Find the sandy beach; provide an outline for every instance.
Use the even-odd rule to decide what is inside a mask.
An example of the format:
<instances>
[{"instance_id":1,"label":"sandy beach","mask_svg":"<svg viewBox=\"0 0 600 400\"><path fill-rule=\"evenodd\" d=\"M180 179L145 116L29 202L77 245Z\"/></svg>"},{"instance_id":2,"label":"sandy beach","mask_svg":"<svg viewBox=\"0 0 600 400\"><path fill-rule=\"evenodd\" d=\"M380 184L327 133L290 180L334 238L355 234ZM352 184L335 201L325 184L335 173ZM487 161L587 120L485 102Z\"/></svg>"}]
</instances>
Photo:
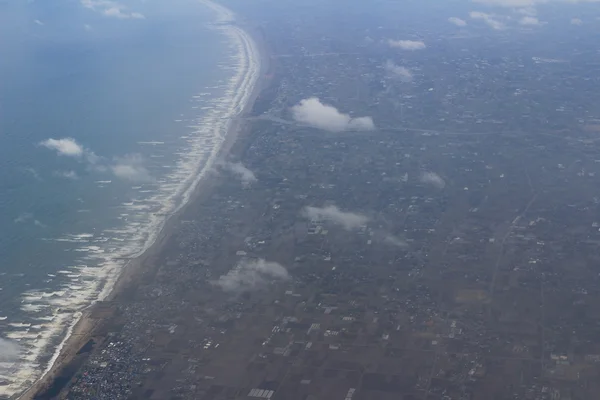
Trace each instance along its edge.
<instances>
[{"instance_id":1,"label":"sandy beach","mask_svg":"<svg viewBox=\"0 0 600 400\"><path fill-rule=\"evenodd\" d=\"M239 136L244 134L244 117L250 113L256 99L267 83L265 76L270 67L270 60L265 44L252 26L233 18L234 14L229 10L208 0L200 0L200 2L218 12L220 17L235 20L228 29L235 29L242 35L246 35L246 39L252 41L253 55L258 58L258 71L251 92L242 109L236 116L230 120L225 138L218 151L218 155L209 170L219 163L229 158L232 148ZM141 274L152 265L154 259L162 250L166 241L179 224L181 216L187 208L201 200L209 187L211 179L218 179L217 174L205 173L196 183L189 200L172 215L167 220L157 236L155 242L142 254L138 257L129 261L121 271L109 294L103 299L101 304L117 302L136 281ZM80 313L76 318L70 333L62 345L60 352L56 357L54 362L44 375L27 390L17 398L24 400L29 400L50 387L55 379L68 364L72 361L79 350L93 337L96 329L106 321L94 315L94 311L98 307L97 303L91 305Z\"/></svg>"}]
</instances>

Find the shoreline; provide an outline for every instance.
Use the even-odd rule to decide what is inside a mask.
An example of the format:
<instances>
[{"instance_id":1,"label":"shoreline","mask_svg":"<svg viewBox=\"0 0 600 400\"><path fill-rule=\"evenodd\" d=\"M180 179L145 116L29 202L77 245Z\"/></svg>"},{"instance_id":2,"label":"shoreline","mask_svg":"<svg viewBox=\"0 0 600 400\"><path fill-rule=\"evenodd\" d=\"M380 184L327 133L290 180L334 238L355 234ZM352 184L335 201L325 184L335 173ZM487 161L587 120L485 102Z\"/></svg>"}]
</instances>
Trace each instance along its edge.
<instances>
[{"instance_id":1,"label":"shoreline","mask_svg":"<svg viewBox=\"0 0 600 400\"><path fill-rule=\"evenodd\" d=\"M104 299L100 297L82 310L74 314L74 318L68 328L65 337L59 345L53 361L46 369L42 376L23 392L10 398L24 400L31 400L51 386L53 382L70 362L74 360L77 353L93 336L98 327L104 320L91 317L97 305L118 301L128 287L134 283L134 279L144 272L144 268L155 256L161 252L167 240L178 225L182 216L188 208L201 199L204 187L212 177L210 173L218 163L226 160L233 146L242 132L244 119L251 111L257 98L265 86L265 74L270 68L270 60L263 40L248 23L235 18L235 14L231 10L212 0L199 0L199 2L217 12L216 24L227 24L229 29L238 29L250 43L248 52L256 58L256 75L247 99L240 104L241 108L233 117L226 128L226 133L213 161L208 168L196 171L199 176L197 181L182 193L184 200L189 189L188 199L175 209L172 215L167 217L152 243L147 249L120 268L116 277L108 278L106 284L112 279L113 283ZM247 74L251 73L251 66ZM251 63L253 58L248 57Z\"/></svg>"}]
</instances>

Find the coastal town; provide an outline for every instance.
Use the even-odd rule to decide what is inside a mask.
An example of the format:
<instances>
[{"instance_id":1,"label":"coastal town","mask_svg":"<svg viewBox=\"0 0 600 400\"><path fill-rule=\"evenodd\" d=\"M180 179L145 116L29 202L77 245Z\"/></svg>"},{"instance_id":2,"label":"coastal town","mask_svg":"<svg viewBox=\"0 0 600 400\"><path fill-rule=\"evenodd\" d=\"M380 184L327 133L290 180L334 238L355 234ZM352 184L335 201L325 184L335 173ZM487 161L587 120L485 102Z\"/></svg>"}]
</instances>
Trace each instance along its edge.
<instances>
[{"instance_id":1,"label":"coastal town","mask_svg":"<svg viewBox=\"0 0 600 400\"><path fill-rule=\"evenodd\" d=\"M574 33L558 42L524 24L495 30L489 20L469 12L473 4L446 8L440 23L427 22L414 1L401 16L399 2L380 2L367 12L365 3L338 0L294 2L223 0L237 16L236 23L249 32L266 61L261 66L260 90L251 108L239 116L238 138L201 185L196 196L171 222L170 231L123 279L113 297L84 311L93 328L80 337L79 347L28 398L88 400L154 399L391 400L470 400L499 399L558 400L594 399L600 391L600 345L598 335L600 212L600 162L598 158L600 123L598 56L591 34Z\"/></svg>"}]
</instances>

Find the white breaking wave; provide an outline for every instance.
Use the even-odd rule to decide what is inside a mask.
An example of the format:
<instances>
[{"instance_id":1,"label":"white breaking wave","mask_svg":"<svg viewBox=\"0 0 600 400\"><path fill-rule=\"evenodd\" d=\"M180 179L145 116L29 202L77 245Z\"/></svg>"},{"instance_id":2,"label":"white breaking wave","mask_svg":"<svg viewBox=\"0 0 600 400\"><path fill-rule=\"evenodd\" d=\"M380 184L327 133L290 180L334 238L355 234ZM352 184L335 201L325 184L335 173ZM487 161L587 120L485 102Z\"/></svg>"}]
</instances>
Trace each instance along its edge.
<instances>
[{"instance_id":1,"label":"white breaking wave","mask_svg":"<svg viewBox=\"0 0 600 400\"><path fill-rule=\"evenodd\" d=\"M181 152L175 166L167 175L156 181L156 186L149 198L130 201L120 205L128 223L126 227L94 233L71 234L54 240L81 245L71 250L79 253L78 264L49 275L62 284L59 290L38 289L25 292L21 299L21 309L27 312L27 321L12 321L6 336L18 342L21 348L20 361L9 365L0 364L0 377L9 384L0 386L0 396L11 396L24 391L33 382L44 376L51 368L82 315L82 311L92 303L106 298L110 293L128 259L139 256L153 244L169 216L178 211L188 202L200 181L212 167L226 138L233 117L241 113L249 100L260 72L260 62L256 46L247 33L238 27L227 23L233 21L233 13L226 8L206 0L199 0L217 13L217 24L210 27L219 31L229 39L232 49L231 62L234 66L233 75L228 81L207 89L225 89L222 97L211 101L204 114L191 122L193 131L181 138L185 152ZM52 353L51 360L41 363L41 359ZM204 91L196 96L205 96L211 93ZM111 181L98 181L97 184L107 184ZM30 321L39 321L32 325Z\"/></svg>"}]
</instances>

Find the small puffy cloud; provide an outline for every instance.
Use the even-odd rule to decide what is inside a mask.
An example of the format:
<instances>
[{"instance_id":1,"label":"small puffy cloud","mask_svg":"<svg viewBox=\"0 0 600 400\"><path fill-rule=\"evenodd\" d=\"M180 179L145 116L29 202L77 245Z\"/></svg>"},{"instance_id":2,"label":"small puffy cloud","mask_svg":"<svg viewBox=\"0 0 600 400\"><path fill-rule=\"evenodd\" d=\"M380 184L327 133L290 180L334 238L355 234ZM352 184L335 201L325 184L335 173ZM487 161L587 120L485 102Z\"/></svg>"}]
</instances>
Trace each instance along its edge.
<instances>
[{"instance_id":1,"label":"small puffy cloud","mask_svg":"<svg viewBox=\"0 0 600 400\"><path fill-rule=\"evenodd\" d=\"M211 283L227 292L241 292L258 289L266 285L269 280L274 280L285 281L290 279L289 273L281 264L274 262L270 262L263 259L255 260L243 260L238 263L237 266L226 274L221 276L216 280Z\"/></svg>"},{"instance_id":2,"label":"small puffy cloud","mask_svg":"<svg viewBox=\"0 0 600 400\"><path fill-rule=\"evenodd\" d=\"M583 21L581 19L577 18L572 18L570 22L571 22L572 25L578 25L578 26L583 24Z\"/></svg>"},{"instance_id":3,"label":"small puffy cloud","mask_svg":"<svg viewBox=\"0 0 600 400\"><path fill-rule=\"evenodd\" d=\"M112 7L106 9L102 11L102 14L109 17L113 17L123 19L145 19L145 15L135 12L130 13L123 11L123 8L119 7Z\"/></svg>"},{"instance_id":4,"label":"small puffy cloud","mask_svg":"<svg viewBox=\"0 0 600 400\"><path fill-rule=\"evenodd\" d=\"M412 73L408 68L401 66L396 65L396 64L389 60L384 64L384 69L394 77L404 82L408 82L412 81L413 77Z\"/></svg>"},{"instance_id":5,"label":"small puffy cloud","mask_svg":"<svg viewBox=\"0 0 600 400\"><path fill-rule=\"evenodd\" d=\"M302 214L304 217L314 221L324 220L341 226L347 230L351 230L359 228L366 225L369 220L367 216L361 214L341 211L336 205L330 205L325 207L315 207L309 206L304 208Z\"/></svg>"},{"instance_id":6,"label":"small puffy cloud","mask_svg":"<svg viewBox=\"0 0 600 400\"><path fill-rule=\"evenodd\" d=\"M116 158L114 164L109 166L110 171L118 178L134 182L144 182L153 181L148 171L144 166L142 157L138 154L131 154L123 157Z\"/></svg>"},{"instance_id":7,"label":"small puffy cloud","mask_svg":"<svg viewBox=\"0 0 600 400\"><path fill-rule=\"evenodd\" d=\"M101 165L99 165L103 162L103 158L97 155L92 151L86 149L84 155L85 161L93 166L98 170L99 170L107 169Z\"/></svg>"},{"instance_id":8,"label":"small puffy cloud","mask_svg":"<svg viewBox=\"0 0 600 400\"><path fill-rule=\"evenodd\" d=\"M426 47L425 43L423 41L403 40L395 40L389 39L387 44L391 47L395 48L399 48L403 50L409 50L411 51L425 49Z\"/></svg>"},{"instance_id":9,"label":"small puffy cloud","mask_svg":"<svg viewBox=\"0 0 600 400\"><path fill-rule=\"evenodd\" d=\"M56 171L52 174L57 177L73 180L77 180L79 178L76 172L72 170L68 170L70 171Z\"/></svg>"},{"instance_id":10,"label":"small puffy cloud","mask_svg":"<svg viewBox=\"0 0 600 400\"><path fill-rule=\"evenodd\" d=\"M298 122L317 128L334 132L339 132L352 130L359 131L367 131L374 130L375 126L371 117L365 117L353 118L348 114L341 113L338 109L330 105L324 104L316 97L306 99L302 100L296 105L291 108L294 119Z\"/></svg>"},{"instance_id":11,"label":"small puffy cloud","mask_svg":"<svg viewBox=\"0 0 600 400\"><path fill-rule=\"evenodd\" d=\"M37 19L36 20L35 18L34 23L40 26L43 26L44 24L43 22Z\"/></svg>"},{"instance_id":12,"label":"small puffy cloud","mask_svg":"<svg viewBox=\"0 0 600 400\"><path fill-rule=\"evenodd\" d=\"M486 13L475 11L469 13L470 18L483 21L484 22L489 26L494 29L496 30L500 30L505 28L505 25L501 22L497 20L491 15Z\"/></svg>"},{"instance_id":13,"label":"small puffy cloud","mask_svg":"<svg viewBox=\"0 0 600 400\"><path fill-rule=\"evenodd\" d=\"M433 172L423 172L420 177L420 181L435 187L441 189L445 187L445 181L437 174Z\"/></svg>"},{"instance_id":14,"label":"small puffy cloud","mask_svg":"<svg viewBox=\"0 0 600 400\"><path fill-rule=\"evenodd\" d=\"M35 179L39 181L41 181L43 180L37 171L33 168L25 168L23 171L29 174Z\"/></svg>"},{"instance_id":15,"label":"small puffy cloud","mask_svg":"<svg viewBox=\"0 0 600 400\"><path fill-rule=\"evenodd\" d=\"M237 162L238 163L229 163L225 164L225 168L226 168L234 174L239 177L242 182L243 186L248 186L257 181L255 174L241 163Z\"/></svg>"},{"instance_id":16,"label":"small puffy cloud","mask_svg":"<svg viewBox=\"0 0 600 400\"><path fill-rule=\"evenodd\" d=\"M31 223L36 226L44 228L47 226L40 221L34 218L33 214L31 213L23 213L13 220L14 223L22 224L25 223Z\"/></svg>"},{"instance_id":17,"label":"small puffy cloud","mask_svg":"<svg viewBox=\"0 0 600 400\"><path fill-rule=\"evenodd\" d=\"M103 160L92 151L83 147L72 138L51 139L51 138L39 143L39 145L55 151L62 156L67 156L77 158L81 161L84 161L92 165L97 165ZM103 169L100 165L95 169Z\"/></svg>"},{"instance_id":18,"label":"small puffy cloud","mask_svg":"<svg viewBox=\"0 0 600 400\"><path fill-rule=\"evenodd\" d=\"M519 24L521 25L528 26L538 26L542 25L538 18L530 16L525 16L519 20Z\"/></svg>"},{"instance_id":19,"label":"small puffy cloud","mask_svg":"<svg viewBox=\"0 0 600 400\"><path fill-rule=\"evenodd\" d=\"M21 348L15 343L6 339L0 338L0 362L12 362L18 360Z\"/></svg>"},{"instance_id":20,"label":"small puffy cloud","mask_svg":"<svg viewBox=\"0 0 600 400\"><path fill-rule=\"evenodd\" d=\"M28 221L33 219L33 214L29 213L23 213L13 220L14 223L24 223Z\"/></svg>"},{"instance_id":21,"label":"small puffy cloud","mask_svg":"<svg viewBox=\"0 0 600 400\"><path fill-rule=\"evenodd\" d=\"M463 27L467 25L467 22L464 20L457 17L451 17L447 19L449 20L448 21L453 24L460 27Z\"/></svg>"},{"instance_id":22,"label":"small puffy cloud","mask_svg":"<svg viewBox=\"0 0 600 400\"><path fill-rule=\"evenodd\" d=\"M84 152L83 147L76 142L74 138L69 138L55 139L51 138L46 140L39 143L42 146L55 151L60 155L75 157L80 157Z\"/></svg>"},{"instance_id":23,"label":"small puffy cloud","mask_svg":"<svg viewBox=\"0 0 600 400\"><path fill-rule=\"evenodd\" d=\"M111 8L104 9L102 12L103 15L111 17L120 18L127 18L127 15L123 13L119 7L109 7Z\"/></svg>"},{"instance_id":24,"label":"small puffy cloud","mask_svg":"<svg viewBox=\"0 0 600 400\"><path fill-rule=\"evenodd\" d=\"M81 0L81 4L85 7L89 9L99 13L105 16L110 17L121 19L145 19L144 15L138 12L129 12L127 7L115 1L109 0Z\"/></svg>"}]
</instances>

